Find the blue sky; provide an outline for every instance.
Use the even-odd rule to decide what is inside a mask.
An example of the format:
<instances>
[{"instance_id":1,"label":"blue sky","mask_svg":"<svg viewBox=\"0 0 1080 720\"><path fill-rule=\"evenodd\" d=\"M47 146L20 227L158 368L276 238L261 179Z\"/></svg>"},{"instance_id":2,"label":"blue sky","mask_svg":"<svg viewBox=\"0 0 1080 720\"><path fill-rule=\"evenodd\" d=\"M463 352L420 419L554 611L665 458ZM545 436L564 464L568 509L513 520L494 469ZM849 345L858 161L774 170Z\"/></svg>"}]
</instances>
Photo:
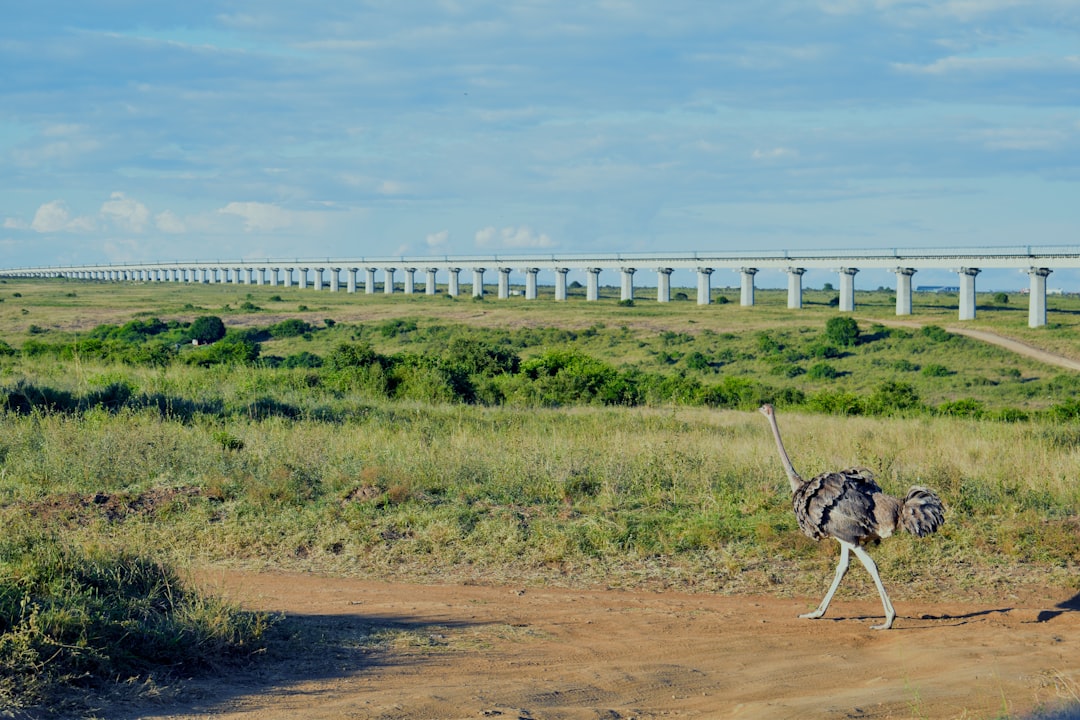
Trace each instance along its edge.
<instances>
[{"instance_id":1,"label":"blue sky","mask_svg":"<svg viewBox=\"0 0 1080 720\"><path fill-rule=\"evenodd\" d=\"M171 3L119 0L9 3L0 29L0 267L115 261L517 253L771 250L1080 245L1080 1L948 0L940 2L833 0L766 0L750 3L667 0L545 1L385 0L361 1L205 0ZM892 285L891 274L860 273L856 286ZM925 271L915 284L956 283L955 274ZM1016 273L994 284L1024 286L1027 277ZM1072 284L1073 273L1058 272L1048 284Z\"/></svg>"}]
</instances>

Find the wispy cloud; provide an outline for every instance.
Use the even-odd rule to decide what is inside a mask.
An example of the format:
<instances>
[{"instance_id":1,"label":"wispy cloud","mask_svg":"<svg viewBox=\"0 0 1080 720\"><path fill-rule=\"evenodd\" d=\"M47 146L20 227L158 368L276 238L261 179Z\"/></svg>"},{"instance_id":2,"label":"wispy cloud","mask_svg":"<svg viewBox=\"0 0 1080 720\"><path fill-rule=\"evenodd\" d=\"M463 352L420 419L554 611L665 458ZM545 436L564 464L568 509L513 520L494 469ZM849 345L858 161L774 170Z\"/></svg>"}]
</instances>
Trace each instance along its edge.
<instances>
[{"instance_id":1,"label":"wispy cloud","mask_svg":"<svg viewBox=\"0 0 1080 720\"><path fill-rule=\"evenodd\" d=\"M516 249L549 248L557 246L548 235L536 232L527 226L497 228L489 226L477 232L475 236L476 246L485 249Z\"/></svg>"}]
</instances>

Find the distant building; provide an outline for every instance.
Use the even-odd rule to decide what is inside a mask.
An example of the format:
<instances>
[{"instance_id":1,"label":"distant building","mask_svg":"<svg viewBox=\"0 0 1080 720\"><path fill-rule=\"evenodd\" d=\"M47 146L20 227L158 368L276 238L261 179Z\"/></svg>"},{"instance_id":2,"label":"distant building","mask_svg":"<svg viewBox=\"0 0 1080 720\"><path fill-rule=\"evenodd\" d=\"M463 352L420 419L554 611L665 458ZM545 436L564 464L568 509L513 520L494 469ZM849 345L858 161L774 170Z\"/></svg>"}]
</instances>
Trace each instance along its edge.
<instances>
[{"instance_id":1,"label":"distant building","mask_svg":"<svg viewBox=\"0 0 1080 720\"><path fill-rule=\"evenodd\" d=\"M920 285L916 287L916 292L941 293L959 293L960 288L957 286Z\"/></svg>"}]
</instances>

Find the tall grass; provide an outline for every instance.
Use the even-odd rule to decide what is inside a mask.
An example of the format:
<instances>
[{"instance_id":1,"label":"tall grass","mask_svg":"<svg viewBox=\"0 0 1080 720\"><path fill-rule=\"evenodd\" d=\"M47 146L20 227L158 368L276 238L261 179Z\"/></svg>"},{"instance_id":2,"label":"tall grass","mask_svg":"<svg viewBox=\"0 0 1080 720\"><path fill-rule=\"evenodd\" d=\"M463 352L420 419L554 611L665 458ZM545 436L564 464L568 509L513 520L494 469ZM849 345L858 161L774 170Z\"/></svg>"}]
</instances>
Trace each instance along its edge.
<instances>
[{"instance_id":1,"label":"tall grass","mask_svg":"<svg viewBox=\"0 0 1080 720\"><path fill-rule=\"evenodd\" d=\"M789 492L764 423L756 413L694 409L613 409L532 410L386 402L343 420L242 419L222 426L165 419L155 412L90 413L80 419L60 415L4 416L0 516L34 516L85 543L105 535L124 548L150 547L172 562L294 568L370 576L635 584L646 576L656 583L722 590L812 591L821 579L805 566L826 567L835 549L801 537L790 511ZM932 539L891 538L878 552L885 573L902 567L912 592L936 590L961 596L979 592L977 575L1008 573L1019 582L1073 583L1080 542L1075 509L1080 503L1075 429L1047 424L1002 424L939 418L909 420L785 414L780 418L796 465L804 474L858 464L874 469L887 490L902 494L910 484L926 484L940 491L948 508L946 527Z\"/></svg>"}]
</instances>

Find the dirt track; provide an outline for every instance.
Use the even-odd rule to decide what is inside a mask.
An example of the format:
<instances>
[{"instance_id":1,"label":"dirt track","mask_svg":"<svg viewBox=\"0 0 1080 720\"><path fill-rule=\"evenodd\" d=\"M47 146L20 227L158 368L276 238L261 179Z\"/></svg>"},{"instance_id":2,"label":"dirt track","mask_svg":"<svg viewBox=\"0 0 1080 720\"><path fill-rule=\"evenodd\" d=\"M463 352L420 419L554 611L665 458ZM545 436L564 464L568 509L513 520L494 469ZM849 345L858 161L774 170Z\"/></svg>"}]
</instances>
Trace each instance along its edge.
<instances>
[{"instance_id":1,"label":"dirt track","mask_svg":"<svg viewBox=\"0 0 1080 720\"><path fill-rule=\"evenodd\" d=\"M123 714L142 718L218 718L238 720L361 718L427 719L766 718L966 718L1017 717L1067 701L1080 710L1080 597L988 598L986 604L929 603L893 597L899 614L893 631L873 631L868 626L880 620L877 597L836 597L828 618L814 621L797 619L818 600L647 592L475 586L427 586L298 575L216 573L203 582L250 608L286 611L288 629L306 642L297 657L266 657L253 671L190 685L184 706L168 703Z\"/></svg>"}]
</instances>

